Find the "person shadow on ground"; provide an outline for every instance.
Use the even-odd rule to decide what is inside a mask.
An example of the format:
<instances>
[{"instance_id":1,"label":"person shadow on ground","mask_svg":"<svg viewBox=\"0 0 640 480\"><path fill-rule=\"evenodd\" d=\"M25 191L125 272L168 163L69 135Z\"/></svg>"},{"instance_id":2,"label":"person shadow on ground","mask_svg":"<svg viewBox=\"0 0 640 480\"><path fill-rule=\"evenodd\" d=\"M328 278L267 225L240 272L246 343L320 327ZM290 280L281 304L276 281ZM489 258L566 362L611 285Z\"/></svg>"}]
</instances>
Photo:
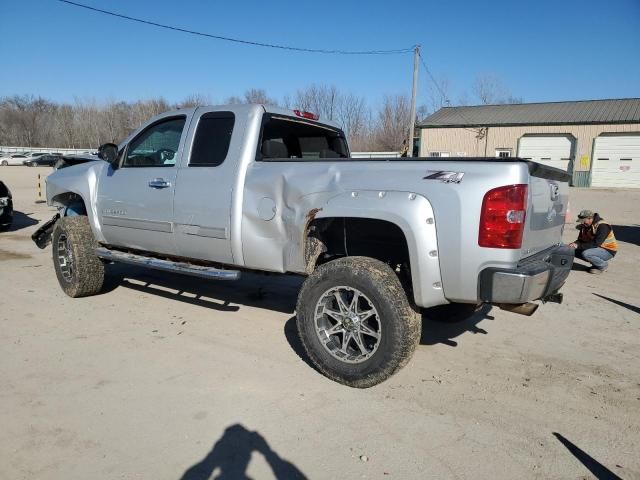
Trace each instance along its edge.
<instances>
[{"instance_id":1,"label":"person shadow on ground","mask_svg":"<svg viewBox=\"0 0 640 480\"><path fill-rule=\"evenodd\" d=\"M274 452L264 438L257 432L248 430L240 424L234 424L226 429L223 435L214 445L212 449L205 458L185 471L180 480L209 480L217 469L219 474L213 478L220 480L250 480L246 473L247 468L251 460L251 456L254 451L261 453L270 467L276 479L303 479L307 478L297 467Z\"/></svg>"}]
</instances>

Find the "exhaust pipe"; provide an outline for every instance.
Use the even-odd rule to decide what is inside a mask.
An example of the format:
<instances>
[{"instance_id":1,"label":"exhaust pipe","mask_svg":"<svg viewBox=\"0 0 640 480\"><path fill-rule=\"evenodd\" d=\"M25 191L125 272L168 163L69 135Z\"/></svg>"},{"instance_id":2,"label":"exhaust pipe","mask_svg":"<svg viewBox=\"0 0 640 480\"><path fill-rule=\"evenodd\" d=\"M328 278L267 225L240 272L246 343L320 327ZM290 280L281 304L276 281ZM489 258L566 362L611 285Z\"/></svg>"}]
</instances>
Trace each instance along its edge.
<instances>
[{"instance_id":1,"label":"exhaust pipe","mask_svg":"<svg viewBox=\"0 0 640 480\"><path fill-rule=\"evenodd\" d=\"M538 309L539 305L531 302L528 302L523 304L496 304L500 309L514 313L523 315L530 316Z\"/></svg>"}]
</instances>

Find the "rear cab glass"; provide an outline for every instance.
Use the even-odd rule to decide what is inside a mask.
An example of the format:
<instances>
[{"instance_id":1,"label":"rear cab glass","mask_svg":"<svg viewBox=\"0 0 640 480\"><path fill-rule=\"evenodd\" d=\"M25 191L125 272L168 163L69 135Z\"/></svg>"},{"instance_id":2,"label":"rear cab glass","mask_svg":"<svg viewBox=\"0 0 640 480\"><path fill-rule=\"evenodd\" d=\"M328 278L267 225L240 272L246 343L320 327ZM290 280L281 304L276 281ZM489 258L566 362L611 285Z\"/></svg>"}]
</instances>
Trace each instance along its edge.
<instances>
[{"instance_id":1,"label":"rear cab glass","mask_svg":"<svg viewBox=\"0 0 640 480\"><path fill-rule=\"evenodd\" d=\"M215 167L221 165L227 157L233 131L235 120L235 115L231 112L210 112L202 115L199 120L194 139L189 162L189 167Z\"/></svg>"},{"instance_id":2,"label":"rear cab glass","mask_svg":"<svg viewBox=\"0 0 640 480\"><path fill-rule=\"evenodd\" d=\"M265 160L311 161L321 159L332 159L349 158L349 153L347 143L343 132L339 129L330 126L292 117L273 114L266 114L263 120L262 130L257 155L257 160Z\"/></svg>"}]
</instances>

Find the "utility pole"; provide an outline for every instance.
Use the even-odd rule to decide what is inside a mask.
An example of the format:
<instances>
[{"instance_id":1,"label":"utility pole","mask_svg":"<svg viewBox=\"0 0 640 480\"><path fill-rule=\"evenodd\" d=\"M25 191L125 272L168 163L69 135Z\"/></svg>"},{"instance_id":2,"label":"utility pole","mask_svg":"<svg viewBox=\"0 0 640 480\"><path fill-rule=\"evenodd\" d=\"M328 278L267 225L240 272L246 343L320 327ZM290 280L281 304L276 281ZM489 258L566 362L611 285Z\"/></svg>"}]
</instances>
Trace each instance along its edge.
<instances>
[{"instance_id":1,"label":"utility pole","mask_svg":"<svg viewBox=\"0 0 640 480\"><path fill-rule=\"evenodd\" d=\"M414 134L415 127L416 109L417 84L418 80L418 70L420 50L420 45L415 45L414 50L413 80L410 118L410 122L407 148L408 146L408 151L407 156L413 156Z\"/></svg>"}]
</instances>

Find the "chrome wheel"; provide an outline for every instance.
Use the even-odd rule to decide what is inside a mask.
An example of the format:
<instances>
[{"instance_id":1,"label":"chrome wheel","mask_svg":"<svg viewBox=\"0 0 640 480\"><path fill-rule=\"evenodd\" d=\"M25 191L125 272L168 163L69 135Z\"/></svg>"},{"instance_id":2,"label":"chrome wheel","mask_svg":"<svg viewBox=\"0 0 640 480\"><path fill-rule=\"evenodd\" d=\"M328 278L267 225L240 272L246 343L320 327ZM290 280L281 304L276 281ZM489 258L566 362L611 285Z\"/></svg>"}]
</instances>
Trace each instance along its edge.
<instances>
[{"instance_id":1,"label":"chrome wheel","mask_svg":"<svg viewBox=\"0 0 640 480\"><path fill-rule=\"evenodd\" d=\"M345 286L337 286L325 291L316 304L314 318L316 334L324 348L335 358L343 362L352 363L361 363L370 358L376 351L380 344L382 331L380 319L377 311L370 299L359 290Z\"/></svg>"},{"instance_id":2,"label":"chrome wheel","mask_svg":"<svg viewBox=\"0 0 640 480\"><path fill-rule=\"evenodd\" d=\"M63 233L58 237L58 241L56 246L57 250L58 266L65 281L71 282L73 274L73 254L71 248L70 243L66 234Z\"/></svg>"}]
</instances>

